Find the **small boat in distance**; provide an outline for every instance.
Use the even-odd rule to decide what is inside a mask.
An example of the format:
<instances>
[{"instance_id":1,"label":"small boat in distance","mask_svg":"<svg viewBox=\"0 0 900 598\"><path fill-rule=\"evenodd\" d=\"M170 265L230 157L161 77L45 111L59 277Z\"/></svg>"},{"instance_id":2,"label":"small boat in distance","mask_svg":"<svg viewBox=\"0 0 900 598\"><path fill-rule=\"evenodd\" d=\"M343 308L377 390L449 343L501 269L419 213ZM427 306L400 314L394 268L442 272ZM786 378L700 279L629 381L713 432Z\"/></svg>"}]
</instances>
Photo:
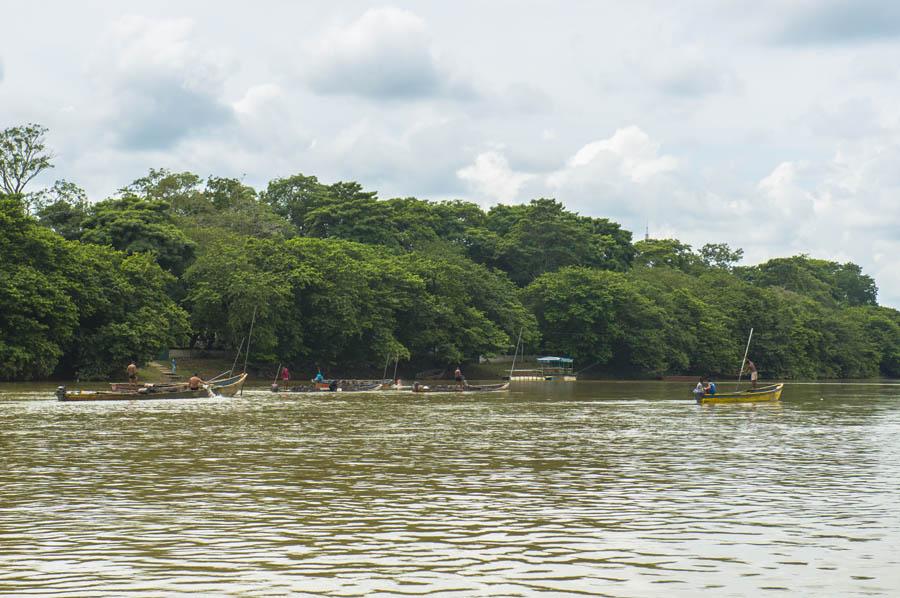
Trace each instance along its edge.
<instances>
[{"instance_id":1,"label":"small boat in distance","mask_svg":"<svg viewBox=\"0 0 900 598\"><path fill-rule=\"evenodd\" d=\"M271 388L272 392L279 393L327 393L340 392L344 393L351 392L368 392L382 389L385 384L381 381L364 381L342 380L335 380L333 385L332 381L297 385L287 388L282 388L277 384L273 384Z\"/></svg>"},{"instance_id":2,"label":"small boat in distance","mask_svg":"<svg viewBox=\"0 0 900 598\"><path fill-rule=\"evenodd\" d=\"M413 392L419 393L432 392L445 392L449 393L472 392L495 392L508 390L509 386L509 381L501 384L474 385L468 384L461 386L451 384L439 385L425 385L418 383L414 383L410 389Z\"/></svg>"},{"instance_id":3,"label":"small boat in distance","mask_svg":"<svg viewBox=\"0 0 900 598\"><path fill-rule=\"evenodd\" d=\"M780 400L784 385L783 383L776 384L737 392L729 392L718 393L711 395L703 395L697 398L698 404L716 404L739 403L772 402Z\"/></svg>"},{"instance_id":4,"label":"small boat in distance","mask_svg":"<svg viewBox=\"0 0 900 598\"><path fill-rule=\"evenodd\" d=\"M547 356L536 358L539 368L535 369L511 369L509 375L502 378L512 381L554 381L573 382L577 381L577 375L574 369L574 360L566 357Z\"/></svg>"}]
</instances>

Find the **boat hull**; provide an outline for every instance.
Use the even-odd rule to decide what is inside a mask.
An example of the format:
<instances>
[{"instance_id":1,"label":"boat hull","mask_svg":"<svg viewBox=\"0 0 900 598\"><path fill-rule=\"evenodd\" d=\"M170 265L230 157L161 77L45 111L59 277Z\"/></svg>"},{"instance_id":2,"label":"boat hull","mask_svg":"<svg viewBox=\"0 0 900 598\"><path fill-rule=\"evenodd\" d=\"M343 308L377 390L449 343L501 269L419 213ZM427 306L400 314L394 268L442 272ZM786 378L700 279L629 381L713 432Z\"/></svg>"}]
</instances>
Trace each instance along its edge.
<instances>
[{"instance_id":1,"label":"boat hull","mask_svg":"<svg viewBox=\"0 0 900 598\"><path fill-rule=\"evenodd\" d=\"M148 392L156 394L164 392L188 390L188 382L168 383L120 383L110 383L111 391L123 394L142 392ZM232 397L236 395L243 385L248 375L244 373L226 379L218 380L208 383L214 393L221 396Z\"/></svg>"},{"instance_id":2,"label":"boat hull","mask_svg":"<svg viewBox=\"0 0 900 598\"><path fill-rule=\"evenodd\" d=\"M134 400L181 399L206 398L214 396L208 388L202 388L198 390L183 390L152 392L127 392L105 391L84 391L80 390L66 391L64 387L60 387L57 391L57 397L59 401L69 402L88 401L111 401Z\"/></svg>"},{"instance_id":3,"label":"boat hull","mask_svg":"<svg viewBox=\"0 0 900 598\"><path fill-rule=\"evenodd\" d=\"M210 388L215 395L227 397L234 397L241 389L248 376L245 372L241 374L230 378L217 381L210 384Z\"/></svg>"},{"instance_id":4,"label":"boat hull","mask_svg":"<svg viewBox=\"0 0 900 598\"><path fill-rule=\"evenodd\" d=\"M697 403L706 404L752 403L761 402L769 402L780 401L783 389L783 383L740 392L728 393L718 393L714 395L705 395L697 399Z\"/></svg>"},{"instance_id":5,"label":"boat hull","mask_svg":"<svg viewBox=\"0 0 900 598\"><path fill-rule=\"evenodd\" d=\"M412 392L421 393L435 392L458 393L493 392L506 391L509 387L509 382L501 384L483 385L467 385L462 386L452 385L415 385L411 388Z\"/></svg>"},{"instance_id":6,"label":"boat hull","mask_svg":"<svg viewBox=\"0 0 900 598\"><path fill-rule=\"evenodd\" d=\"M328 384L319 383L306 385L295 386L288 388L282 388L273 384L272 391L278 393L321 394L368 392L379 390L383 388L382 382L373 382L366 384L356 384L342 385L332 391Z\"/></svg>"},{"instance_id":7,"label":"boat hull","mask_svg":"<svg viewBox=\"0 0 900 598\"><path fill-rule=\"evenodd\" d=\"M120 382L118 383L110 383L110 390L114 392L128 393L129 392L137 392L145 388L149 388L155 391L164 390L175 390L186 389L188 386L187 382L173 383L138 383Z\"/></svg>"}]
</instances>

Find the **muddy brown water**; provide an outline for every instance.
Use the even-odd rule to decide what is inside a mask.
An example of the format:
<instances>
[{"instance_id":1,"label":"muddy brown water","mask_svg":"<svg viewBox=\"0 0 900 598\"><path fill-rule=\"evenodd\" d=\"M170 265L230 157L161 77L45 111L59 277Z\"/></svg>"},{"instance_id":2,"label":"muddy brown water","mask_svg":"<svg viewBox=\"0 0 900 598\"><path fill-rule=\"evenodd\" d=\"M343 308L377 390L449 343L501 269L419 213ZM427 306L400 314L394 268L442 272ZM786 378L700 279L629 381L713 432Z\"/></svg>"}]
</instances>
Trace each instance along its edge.
<instances>
[{"instance_id":1,"label":"muddy brown water","mask_svg":"<svg viewBox=\"0 0 900 598\"><path fill-rule=\"evenodd\" d=\"M577 382L520 384L507 393L457 396L396 394L276 396L260 388L237 398L73 404L53 401L53 385L0 385L0 595L108 596L113 595L507 596L579 594L597 596L900 595L900 386L869 384L788 384L780 404L699 406L690 401L690 383Z\"/></svg>"}]
</instances>

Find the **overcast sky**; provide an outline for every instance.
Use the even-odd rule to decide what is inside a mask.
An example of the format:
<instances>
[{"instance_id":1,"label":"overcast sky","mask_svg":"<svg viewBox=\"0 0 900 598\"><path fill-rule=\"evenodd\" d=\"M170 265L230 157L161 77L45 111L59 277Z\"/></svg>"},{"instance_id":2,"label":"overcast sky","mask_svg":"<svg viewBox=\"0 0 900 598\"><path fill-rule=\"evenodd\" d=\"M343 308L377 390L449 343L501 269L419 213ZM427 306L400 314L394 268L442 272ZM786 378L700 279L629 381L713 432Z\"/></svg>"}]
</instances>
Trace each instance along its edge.
<instances>
[{"instance_id":1,"label":"overcast sky","mask_svg":"<svg viewBox=\"0 0 900 598\"><path fill-rule=\"evenodd\" d=\"M697 247L711 241L744 248L747 263L797 253L860 264L878 282L880 303L900 308L900 2L875 0L654 2L630 1L280 2L260 0L231 7L221 2L19 2L0 0L0 128L33 121L48 126L57 164L34 188L65 178L86 188L93 200L103 199L153 167L239 178L260 189L272 178L303 172L326 182L357 180L383 197L464 198L486 206L550 196L583 214L613 218L641 238L647 225L653 237L676 237Z\"/></svg>"}]
</instances>

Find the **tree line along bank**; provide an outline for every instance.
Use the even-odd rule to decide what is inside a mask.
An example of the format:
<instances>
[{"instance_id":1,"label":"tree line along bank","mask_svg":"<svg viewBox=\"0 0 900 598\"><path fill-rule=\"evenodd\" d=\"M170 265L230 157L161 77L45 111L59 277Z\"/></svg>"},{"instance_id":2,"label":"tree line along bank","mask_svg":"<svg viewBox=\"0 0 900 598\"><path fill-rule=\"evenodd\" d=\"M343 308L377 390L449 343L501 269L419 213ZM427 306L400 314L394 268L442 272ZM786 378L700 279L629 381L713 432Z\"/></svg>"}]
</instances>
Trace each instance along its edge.
<instances>
[{"instance_id":1,"label":"tree line along bank","mask_svg":"<svg viewBox=\"0 0 900 598\"><path fill-rule=\"evenodd\" d=\"M76 376L100 379L118 373L129 359L147 361L168 345L237 349L255 316L251 362L379 371L386 360L398 359L410 368L442 367L512 350L520 330L527 353L565 354L605 375L643 377L665 374L735 374L748 328L755 327L753 350L765 378L847 378L900 376L900 312L877 304L877 285L857 266L793 255L752 266L737 266L743 252L718 243L696 250L674 239L632 240L632 235L610 220L577 215L553 199L540 198L521 205L498 205L487 210L466 201L428 201L410 197L383 200L353 181L326 184L302 174L276 179L259 191L232 179L153 169L106 200L91 203L77 185L63 181L37 194L4 193L0 202L0 378L10 380Z\"/></svg>"}]
</instances>

